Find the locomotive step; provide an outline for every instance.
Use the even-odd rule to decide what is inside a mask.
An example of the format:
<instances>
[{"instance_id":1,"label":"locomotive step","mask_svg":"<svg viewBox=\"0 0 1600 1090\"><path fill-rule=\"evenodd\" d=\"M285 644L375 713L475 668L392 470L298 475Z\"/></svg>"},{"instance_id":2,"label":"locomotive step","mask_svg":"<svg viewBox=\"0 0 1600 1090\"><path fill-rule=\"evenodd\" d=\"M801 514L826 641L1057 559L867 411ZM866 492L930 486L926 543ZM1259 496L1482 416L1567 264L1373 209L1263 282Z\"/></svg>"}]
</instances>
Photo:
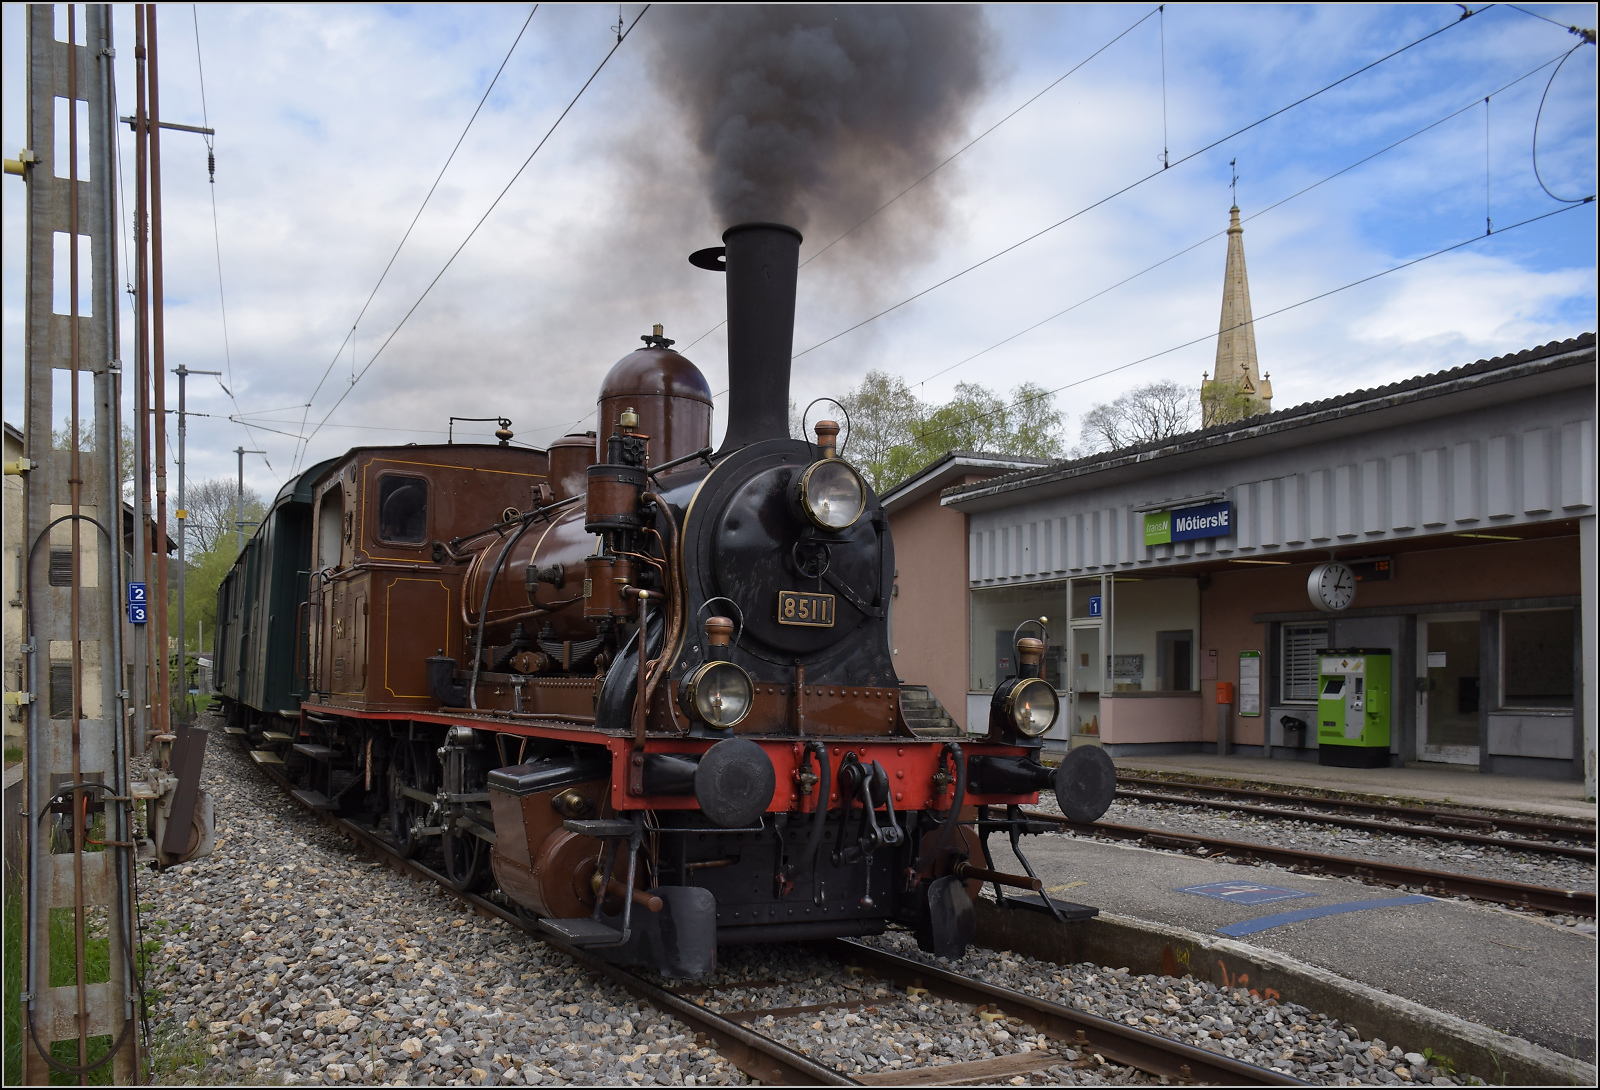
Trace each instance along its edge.
<instances>
[{"instance_id":1,"label":"locomotive step","mask_svg":"<svg viewBox=\"0 0 1600 1090\"><path fill-rule=\"evenodd\" d=\"M583 947L617 942L622 936L620 931L602 922L587 918L572 919L541 919L537 922L541 928L574 946Z\"/></svg>"},{"instance_id":2,"label":"locomotive step","mask_svg":"<svg viewBox=\"0 0 1600 1090\"><path fill-rule=\"evenodd\" d=\"M568 819L563 822L564 829L583 835L599 838L627 838L633 834L635 827L631 821L620 819Z\"/></svg>"},{"instance_id":3,"label":"locomotive step","mask_svg":"<svg viewBox=\"0 0 1600 1090\"><path fill-rule=\"evenodd\" d=\"M234 726L228 726L224 728L226 734L233 736L242 736L246 734L245 728Z\"/></svg>"},{"instance_id":4,"label":"locomotive step","mask_svg":"<svg viewBox=\"0 0 1600 1090\"><path fill-rule=\"evenodd\" d=\"M1068 922L1073 922L1091 919L1099 915L1099 908L1062 900L1052 897L1048 899ZM1051 916L1050 910L1045 903L1044 896L1038 893L1025 893L1018 895L1007 894L1006 904L1011 907L1027 909Z\"/></svg>"},{"instance_id":5,"label":"locomotive step","mask_svg":"<svg viewBox=\"0 0 1600 1090\"><path fill-rule=\"evenodd\" d=\"M265 741L273 743L293 742L294 736L288 733L280 731L267 731L262 733L262 737Z\"/></svg>"},{"instance_id":6,"label":"locomotive step","mask_svg":"<svg viewBox=\"0 0 1600 1090\"><path fill-rule=\"evenodd\" d=\"M270 751L262 750L251 750L250 757L257 765L283 765L283 760L279 755Z\"/></svg>"},{"instance_id":7,"label":"locomotive step","mask_svg":"<svg viewBox=\"0 0 1600 1090\"><path fill-rule=\"evenodd\" d=\"M334 750L326 746L309 743L297 743L292 746L293 751L318 761L331 761L335 754Z\"/></svg>"},{"instance_id":8,"label":"locomotive step","mask_svg":"<svg viewBox=\"0 0 1600 1090\"><path fill-rule=\"evenodd\" d=\"M337 808L337 804L318 791L308 789L292 790L293 796L302 803L316 810L332 810Z\"/></svg>"}]
</instances>

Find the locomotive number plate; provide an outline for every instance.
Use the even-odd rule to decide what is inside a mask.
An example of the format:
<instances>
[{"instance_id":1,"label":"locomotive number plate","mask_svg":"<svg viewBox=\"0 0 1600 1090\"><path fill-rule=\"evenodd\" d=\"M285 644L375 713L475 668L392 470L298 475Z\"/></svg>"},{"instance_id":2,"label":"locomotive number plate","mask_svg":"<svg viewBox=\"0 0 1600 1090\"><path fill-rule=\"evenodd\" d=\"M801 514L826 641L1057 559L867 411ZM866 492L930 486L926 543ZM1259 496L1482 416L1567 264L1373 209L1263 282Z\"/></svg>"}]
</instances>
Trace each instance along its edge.
<instances>
[{"instance_id":1,"label":"locomotive number plate","mask_svg":"<svg viewBox=\"0 0 1600 1090\"><path fill-rule=\"evenodd\" d=\"M778 620L780 624L817 627L832 627L835 622L835 598L833 594L778 591Z\"/></svg>"}]
</instances>

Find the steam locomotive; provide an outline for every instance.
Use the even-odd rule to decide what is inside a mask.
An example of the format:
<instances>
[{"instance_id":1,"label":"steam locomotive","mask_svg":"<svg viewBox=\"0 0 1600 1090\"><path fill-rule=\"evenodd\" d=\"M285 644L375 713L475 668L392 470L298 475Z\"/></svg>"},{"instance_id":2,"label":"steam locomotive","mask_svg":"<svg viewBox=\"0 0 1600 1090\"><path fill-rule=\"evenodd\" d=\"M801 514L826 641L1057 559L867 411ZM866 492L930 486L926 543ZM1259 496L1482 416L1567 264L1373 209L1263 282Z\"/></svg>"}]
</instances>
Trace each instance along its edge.
<instances>
[{"instance_id":1,"label":"steam locomotive","mask_svg":"<svg viewBox=\"0 0 1600 1090\"><path fill-rule=\"evenodd\" d=\"M689 260L726 276L731 420L720 448L711 448L712 398L703 374L657 328L607 374L598 397L599 432L569 435L541 451L496 444L356 448L286 484L218 592L217 674L230 732L248 736L256 762L283 766L303 802L375 826L403 853L425 855L457 890L491 890L564 942L679 977L712 969L718 945L874 934L892 925L911 929L926 950L957 957L974 936L973 898L983 882L1038 889L1019 837L1034 830L1018 810L1047 788L1074 819L1095 820L1111 802L1115 772L1100 749L1075 749L1054 769L1038 760L1042 737L1058 716L1057 693L1039 676L1042 642L1018 639L1018 674L997 687L983 736L908 718L887 638L895 549L874 490L838 449L839 424L821 420L810 439L789 438L788 401L799 233L783 224L744 223ZM1027 875L997 871L988 838L1005 834ZM1031 907L1060 915L1057 903L1038 895Z\"/></svg>"}]
</instances>

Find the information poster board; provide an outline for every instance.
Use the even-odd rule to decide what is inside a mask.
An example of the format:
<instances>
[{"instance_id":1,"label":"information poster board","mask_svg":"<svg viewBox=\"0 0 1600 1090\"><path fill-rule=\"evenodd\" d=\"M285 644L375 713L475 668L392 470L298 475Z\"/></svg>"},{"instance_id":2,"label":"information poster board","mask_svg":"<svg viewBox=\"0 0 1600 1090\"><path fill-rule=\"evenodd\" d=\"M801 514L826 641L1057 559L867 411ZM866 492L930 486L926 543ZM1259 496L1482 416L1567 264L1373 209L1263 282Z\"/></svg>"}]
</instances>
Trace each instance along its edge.
<instances>
[{"instance_id":1,"label":"information poster board","mask_svg":"<svg viewBox=\"0 0 1600 1090\"><path fill-rule=\"evenodd\" d=\"M1239 667L1238 716L1258 716L1262 715L1261 698L1261 651L1250 650L1240 652Z\"/></svg>"}]
</instances>

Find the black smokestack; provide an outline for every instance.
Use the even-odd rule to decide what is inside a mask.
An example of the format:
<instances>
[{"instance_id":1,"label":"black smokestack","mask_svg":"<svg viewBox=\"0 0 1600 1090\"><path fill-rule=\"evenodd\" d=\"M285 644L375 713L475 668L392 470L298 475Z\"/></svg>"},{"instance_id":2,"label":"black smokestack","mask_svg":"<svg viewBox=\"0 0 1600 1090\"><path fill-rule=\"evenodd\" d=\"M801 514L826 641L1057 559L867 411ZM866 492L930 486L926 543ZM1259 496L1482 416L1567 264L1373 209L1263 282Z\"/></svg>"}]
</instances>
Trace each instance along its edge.
<instances>
[{"instance_id":1,"label":"black smokestack","mask_svg":"<svg viewBox=\"0 0 1600 1090\"><path fill-rule=\"evenodd\" d=\"M788 405L800 232L784 224L756 222L734 225L724 233L727 304L729 402L724 451L762 440L788 436Z\"/></svg>"},{"instance_id":2,"label":"black smokestack","mask_svg":"<svg viewBox=\"0 0 1600 1090\"><path fill-rule=\"evenodd\" d=\"M649 22L652 72L668 100L676 104L700 157L715 219L720 225L762 221L793 224L827 240L864 219L945 157L964 132L971 108L987 85L991 37L981 8L951 5L856 6L796 5L659 6ZM900 231L892 249L928 236L941 208L935 186L922 186L911 197L920 212L915 232Z\"/></svg>"}]
</instances>

